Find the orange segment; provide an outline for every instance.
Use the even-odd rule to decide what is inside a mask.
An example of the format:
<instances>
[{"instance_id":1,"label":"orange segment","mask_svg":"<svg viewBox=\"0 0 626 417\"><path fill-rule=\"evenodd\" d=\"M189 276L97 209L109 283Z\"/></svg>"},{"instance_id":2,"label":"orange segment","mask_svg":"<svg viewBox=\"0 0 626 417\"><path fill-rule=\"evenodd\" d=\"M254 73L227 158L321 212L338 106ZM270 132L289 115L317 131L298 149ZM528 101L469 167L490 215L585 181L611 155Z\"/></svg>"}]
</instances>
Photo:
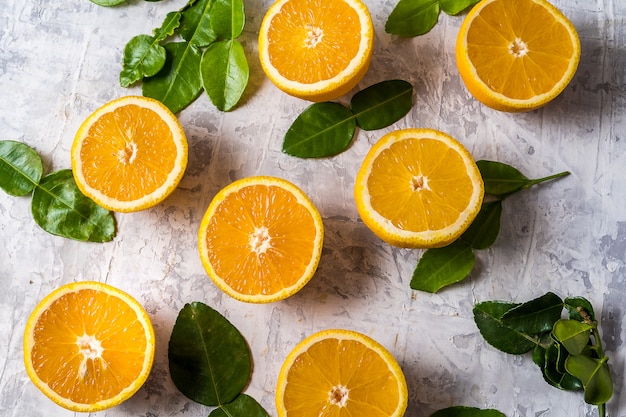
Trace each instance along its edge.
<instances>
[{"instance_id":1,"label":"orange segment","mask_svg":"<svg viewBox=\"0 0 626 417\"><path fill-rule=\"evenodd\" d=\"M580 57L580 43L576 30L570 21L557 9L545 0L482 0L468 14L461 27L457 38L456 49L457 64L460 74L468 89L479 101L498 110L509 111L523 111L535 109L554 99L570 82L577 68Z\"/></svg>"},{"instance_id":2,"label":"orange segment","mask_svg":"<svg viewBox=\"0 0 626 417\"><path fill-rule=\"evenodd\" d=\"M35 385L46 395L58 404L70 410L89 412L101 410L114 406L131 397L142 385L148 377L154 357L155 337L151 323L145 310L129 295L111 286L95 282L81 282L66 285L55 290L40 302L31 315L27 323L24 336L24 356L27 373Z\"/></svg>"},{"instance_id":3,"label":"orange segment","mask_svg":"<svg viewBox=\"0 0 626 417\"><path fill-rule=\"evenodd\" d=\"M72 166L76 182L82 192L107 209L124 212L141 210L156 205L164 199L175 189L183 175L186 167L188 150L185 134L176 117L159 101L143 97L128 96L108 103L97 110L85 120L77 132L72 149Z\"/></svg>"},{"instance_id":4,"label":"orange segment","mask_svg":"<svg viewBox=\"0 0 626 417\"><path fill-rule=\"evenodd\" d=\"M276 398L278 417L349 416L393 417L404 415L408 396L406 382L400 366L389 352L381 345L369 337L354 331L334 329L316 333L299 343L287 357L279 373Z\"/></svg>"},{"instance_id":5,"label":"orange segment","mask_svg":"<svg viewBox=\"0 0 626 417\"><path fill-rule=\"evenodd\" d=\"M259 36L259 47L261 64L268 77L279 88L291 95L313 101L325 101L337 98L351 90L363 77L368 69L373 47L373 25L367 7L359 0L278 0L270 8L266 14L262 23Z\"/></svg>"},{"instance_id":6,"label":"orange segment","mask_svg":"<svg viewBox=\"0 0 626 417\"><path fill-rule=\"evenodd\" d=\"M471 223L480 209L484 192L481 175L469 152L456 140L442 132L429 129L405 129L386 134L370 149L357 174L355 185L355 199L358 211L364 223L380 238L393 245L412 248L425 248L445 246L461 235Z\"/></svg>"},{"instance_id":7,"label":"orange segment","mask_svg":"<svg viewBox=\"0 0 626 417\"><path fill-rule=\"evenodd\" d=\"M285 298L301 289L312 278L320 259L323 240L323 227L321 218L317 210L305 194L296 186L285 180L273 177L250 177L232 183L223 189L214 197L203 218L198 236L200 256L207 272L217 286L236 299L249 302L270 302Z\"/></svg>"}]
</instances>

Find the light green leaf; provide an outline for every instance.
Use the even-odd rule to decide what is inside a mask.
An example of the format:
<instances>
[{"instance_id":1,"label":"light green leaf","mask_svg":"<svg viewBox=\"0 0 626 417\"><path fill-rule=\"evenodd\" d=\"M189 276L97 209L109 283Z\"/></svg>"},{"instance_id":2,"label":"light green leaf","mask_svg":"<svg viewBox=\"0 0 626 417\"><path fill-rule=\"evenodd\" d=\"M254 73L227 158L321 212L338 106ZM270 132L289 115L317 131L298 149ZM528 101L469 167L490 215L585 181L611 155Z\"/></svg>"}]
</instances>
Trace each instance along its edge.
<instances>
[{"instance_id":1,"label":"light green leaf","mask_svg":"<svg viewBox=\"0 0 626 417\"><path fill-rule=\"evenodd\" d=\"M213 410L209 415L209 417L269 417L269 416L265 409L255 400L251 397L245 394L241 394L232 402L223 405Z\"/></svg>"},{"instance_id":2,"label":"light green leaf","mask_svg":"<svg viewBox=\"0 0 626 417\"><path fill-rule=\"evenodd\" d=\"M412 289L434 293L445 287L461 281L469 275L475 264L475 256L471 247L465 241L457 240L449 245L441 248L429 249L424 252L417 265L412 277L410 285Z\"/></svg>"},{"instance_id":3,"label":"light green leaf","mask_svg":"<svg viewBox=\"0 0 626 417\"><path fill-rule=\"evenodd\" d=\"M124 49L122 63L122 70L120 74L120 86L127 87L144 78L152 76L158 73L166 62L166 51L158 42L154 37L147 35L139 35L132 38L126 45Z\"/></svg>"},{"instance_id":4,"label":"light green leaf","mask_svg":"<svg viewBox=\"0 0 626 417\"><path fill-rule=\"evenodd\" d=\"M168 12L161 26L153 31L155 40L159 42L164 40L169 37L175 34L176 29L180 27L180 22L183 14L179 11Z\"/></svg>"},{"instance_id":5,"label":"light green leaf","mask_svg":"<svg viewBox=\"0 0 626 417\"><path fill-rule=\"evenodd\" d=\"M89 0L92 2L100 6L110 7L119 5L125 3L126 0Z\"/></svg>"},{"instance_id":6,"label":"light green leaf","mask_svg":"<svg viewBox=\"0 0 626 417\"><path fill-rule=\"evenodd\" d=\"M243 31L245 21L244 4L242 0L214 0L214 3L212 7L210 20L211 28L218 38L227 39L234 39L240 36Z\"/></svg>"},{"instance_id":7,"label":"light green leaf","mask_svg":"<svg viewBox=\"0 0 626 417\"><path fill-rule=\"evenodd\" d=\"M473 248L478 250L485 249L493 245L499 233L500 227L500 222L502 214L502 201L497 201L487 202L483 204L477 216L470 226L463 234L461 238Z\"/></svg>"},{"instance_id":8,"label":"light green leaf","mask_svg":"<svg viewBox=\"0 0 626 417\"><path fill-rule=\"evenodd\" d=\"M211 10L215 0L198 0L192 3L190 7L184 10L179 31L184 40L188 42L196 48L200 48L208 46L216 40L217 36L211 27Z\"/></svg>"},{"instance_id":9,"label":"light green leaf","mask_svg":"<svg viewBox=\"0 0 626 417\"><path fill-rule=\"evenodd\" d=\"M358 126L362 129L368 131L385 128L394 123L406 115L410 110L413 104L413 89L411 84L402 80L389 80L375 84L360 91L353 96L350 103L351 109L357 121Z\"/></svg>"},{"instance_id":10,"label":"light green leaf","mask_svg":"<svg viewBox=\"0 0 626 417\"><path fill-rule=\"evenodd\" d=\"M561 314L563 310L563 302L558 296L551 292L545 293L545 295L524 303L506 312L501 319L503 324L513 329L529 335L538 336L544 333L551 331L556 321L560 319Z\"/></svg>"},{"instance_id":11,"label":"light green leaf","mask_svg":"<svg viewBox=\"0 0 626 417\"><path fill-rule=\"evenodd\" d=\"M589 343L592 327L588 324L573 320L561 319L555 323L553 330L553 337L557 340L564 346L571 355L578 355L582 353L584 349Z\"/></svg>"},{"instance_id":12,"label":"light green leaf","mask_svg":"<svg viewBox=\"0 0 626 417\"><path fill-rule=\"evenodd\" d=\"M487 301L475 305L473 309L474 319L485 341L497 349L510 354L522 354L528 352L536 346L537 342L527 335L521 332L515 330L503 324L501 320L502 316L515 307L520 306L518 304L494 301Z\"/></svg>"},{"instance_id":13,"label":"light green leaf","mask_svg":"<svg viewBox=\"0 0 626 417\"><path fill-rule=\"evenodd\" d=\"M422 35L430 31L436 25L440 11L440 4L439 0L400 0L390 14L385 25L385 31L388 33L405 37L412 37Z\"/></svg>"},{"instance_id":14,"label":"light green leaf","mask_svg":"<svg viewBox=\"0 0 626 417\"><path fill-rule=\"evenodd\" d=\"M20 142L6 140L0 142L0 187L9 194L15 196L23 196L33 191L40 180L43 172L42 160L35 150L27 145Z\"/></svg>"},{"instance_id":15,"label":"light green leaf","mask_svg":"<svg viewBox=\"0 0 626 417\"><path fill-rule=\"evenodd\" d=\"M595 322L595 315L593 307L589 301L583 297L569 297L564 300L565 306L569 313L569 318L578 321L586 321Z\"/></svg>"},{"instance_id":16,"label":"light green leaf","mask_svg":"<svg viewBox=\"0 0 626 417\"><path fill-rule=\"evenodd\" d=\"M503 413L497 410L493 409L481 409L473 407L455 406L439 410L432 414L431 417L507 417Z\"/></svg>"},{"instance_id":17,"label":"light green leaf","mask_svg":"<svg viewBox=\"0 0 626 417\"><path fill-rule=\"evenodd\" d=\"M240 43L235 40L224 40L212 44L203 53L200 66L200 70L203 86L214 105L221 111L229 111L238 103L247 85L249 77L249 69L244 50Z\"/></svg>"},{"instance_id":18,"label":"light green leaf","mask_svg":"<svg viewBox=\"0 0 626 417\"><path fill-rule=\"evenodd\" d=\"M99 206L90 199L83 195L76 185L71 170L62 170L44 177L34 191L32 201L31 209L34 220L43 229L52 234L81 241L104 242L112 240L115 234L115 220L111 212Z\"/></svg>"},{"instance_id":19,"label":"light green leaf","mask_svg":"<svg viewBox=\"0 0 626 417\"><path fill-rule=\"evenodd\" d=\"M576 356L570 355L565 362L565 366L568 372L579 379L582 383L585 391L584 396L584 400L589 404L599 405L607 403L612 397L614 389L609 367L605 359L600 359L592 358L585 355L580 355Z\"/></svg>"}]
</instances>

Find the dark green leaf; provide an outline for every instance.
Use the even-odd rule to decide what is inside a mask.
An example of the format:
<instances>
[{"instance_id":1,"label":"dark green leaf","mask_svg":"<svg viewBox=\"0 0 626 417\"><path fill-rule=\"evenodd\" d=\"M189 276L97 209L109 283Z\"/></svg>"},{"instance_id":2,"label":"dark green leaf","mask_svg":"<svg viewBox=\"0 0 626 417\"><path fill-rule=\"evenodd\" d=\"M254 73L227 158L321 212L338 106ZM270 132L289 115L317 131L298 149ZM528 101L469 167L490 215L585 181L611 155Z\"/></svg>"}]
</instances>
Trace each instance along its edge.
<instances>
[{"instance_id":1,"label":"dark green leaf","mask_svg":"<svg viewBox=\"0 0 626 417\"><path fill-rule=\"evenodd\" d=\"M577 355L581 354L590 341L590 337L592 326L575 320L569 320L561 319L555 323L553 330L553 337L557 340L564 346L571 355Z\"/></svg>"},{"instance_id":2,"label":"dark green leaf","mask_svg":"<svg viewBox=\"0 0 626 417\"><path fill-rule=\"evenodd\" d=\"M304 158L316 158L336 155L347 149L353 138L356 130L356 121L351 111L341 104L331 102L313 103L299 115L286 133L283 144L283 152L293 156Z\"/></svg>"},{"instance_id":3,"label":"dark green leaf","mask_svg":"<svg viewBox=\"0 0 626 417\"><path fill-rule=\"evenodd\" d=\"M542 373L544 371L546 360L545 355L546 357L546 348L540 345L542 344L537 344L533 350L532 357L533 362L540 368L542 369Z\"/></svg>"},{"instance_id":4,"label":"dark green leaf","mask_svg":"<svg viewBox=\"0 0 626 417\"><path fill-rule=\"evenodd\" d=\"M162 69L156 76L144 79L142 87L143 95L159 100L164 104L175 114L186 107L194 101L202 91L202 84L200 74L201 55L198 49L185 42L177 42L164 44L167 54L166 62Z\"/></svg>"},{"instance_id":5,"label":"dark green leaf","mask_svg":"<svg viewBox=\"0 0 626 417\"><path fill-rule=\"evenodd\" d=\"M179 11L174 11L168 13L161 26L153 31L155 40L160 42L164 40L169 37L174 35L176 29L180 27L180 22L183 14Z\"/></svg>"},{"instance_id":6,"label":"dark green leaf","mask_svg":"<svg viewBox=\"0 0 626 417\"><path fill-rule=\"evenodd\" d=\"M434 27L437 22L440 11L440 7L439 0L400 0L390 14L385 25L385 32L392 34L407 37L419 36L428 32Z\"/></svg>"},{"instance_id":7,"label":"dark green leaf","mask_svg":"<svg viewBox=\"0 0 626 417\"><path fill-rule=\"evenodd\" d=\"M503 413L497 410L493 409L482 409L471 407L459 406L451 407L439 410L432 414L431 417L507 417Z\"/></svg>"},{"instance_id":8,"label":"dark green leaf","mask_svg":"<svg viewBox=\"0 0 626 417\"><path fill-rule=\"evenodd\" d=\"M144 78L152 76L158 73L166 62L166 51L158 42L154 37L147 35L139 35L132 38L126 45L124 49L122 63L122 70L120 74L120 86L127 87Z\"/></svg>"},{"instance_id":9,"label":"dark green leaf","mask_svg":"<svg viewBox=\"0 0 626 417\"><path fill-rule=\"evenodd\" d=\"M83 195L76 185L71 170L62 170L47 176L42 179L33 194L31 210L34 219L41 228L52 234L81 241L104 242L112 240L115 234L115 220L111 212L99 206L90 199Z\"/></svg>"},{"instance_id":10,"label":"dark green leaf","mask_svg":"<svg viewBox=\"0 0 626 417\"><path fill-rule=\"evenodd\" d=\"M549 291L547 294L522 304L508 311L502 318L502 323L511 328L531 336L539 335L551 331L555 322L560 319L563 308L563 302L558 296Z\"/></svg>"},{"instance_id":11,"label":"dark green leaf","mask_svg":"<svg viewBox=\"0 0 626 417\"><path fill-rule=\"evenodd\" d=\"M485 194L496 196L505 196L520 190L531 181L515 168L506 164L492 161L480 160L477 164L484 182Z\"/></svg>"},{"instance_id":12,"label":"dark green leaf","mask_svg":"<svg viewBox=\"0 0 626 417\"><path fill-rule=\"evenodd\" d=\"M614 389L610 372L606 359L597 359L582 355L575 356L571 355L567 358L565 365L568 372L579 379L582 383L585 391L584 396L585 402L596 405L603 404L609 401L613 394Z\"/></svg>"},{"instance_id":13,"label":"dark green leaf","mask_svg":"<svg viewBox=\"0 0 626 417\"><path fill-rule=\"evenodd\" d=\"M501 317L509 311L520 304L492 301L476 304L473 309L474 319L484 339L492 346L504 352L512 354L522 354L528 352L536 346L536 341L521 333L502 324Z\"/></svg>"},{"instance_id":14,"label":"dark green leaf","mask_svg":"<svg viewBox=\"0 0 626 417\"><path fill-rule=\"evenodd\" d=\"M445 287L458 282L464 279L469 275L475 264L475 257L472 248L466 243L459 239L451 244L442 248L430 249L424 252L417 265L412 277L410 285L412 289L434 293Z\"/></svg>"},{"instance_id":15,"label":"dark green leaf","mask_svg":"<svg viewBox=\"0 0 626 417\"><path fill-rule=\"evenodd\" d=\"M442 10L447 14L452 15L456 15L474 5L478 3L481 0L440 0L440 5Z\"/></svg>"},{"instance_id":16,"label":"dark green leaf","mask_svg":"<svg viewBox=\"0 0 626 417\"><path fill-rule=\"evenodd\" d=\"M502 203L499 199L498 201L487 202L483 204L479 213L468 229L463 233L462 238L465 241L474 249L480 250L490 247L495 241L499 233L500 227L500 223L502 212Z\"/></svg>"},{"instance_id":17,"label":"dark green leaf","mask_svg":"<svg viewBox=\"0 0 626 417\"><path fill-rule=\"evenodd\" d=\"M238 103L247 85L249 77L249 69L243 48L239 42L235 40L224 40L212 44L203 52L200 69L203 86L214 105L221 111L229 111Z\"/></svg>"},{"instance_id":18,"label":"dark green leaf","mask_svg":"<svg viewBox=\"0 0 626 417\"><path fill-rule=\"evenodd\" d=\"M22 196L31 192L39 182L43 172L43 168L41 158L34 149L20 142L4 140L6 141L0 141L0 187L9 194L15 196Z\"/></svg>"},{"instance_id":19,"label":"dark green leaf","mask_svg":"<svg viewBox=\"0 0 626 417\"><path fill-rule=\"evenodd\" d=\"M269 417L268 413L265 410L258 402L251 397L245 394L241 394L232 402L223 405L213 410L209 415L209 417Z\"/></svg>"},{"instance_id":20,"label":"dark green leaf","mask_svg":"<svg viewBox=\"0 0 626 417\"><path fill-rule=\"evenodd\" d=\"M242 391L248 382L251 371L251 360L249 348L241 333L222 315L203 303L195 302L186 305L179 313L170 338L168 354L170 372L173 382L182 393L194 401L204 405L217 406L232 402Z\"/></svg>"},{"instance_id":21,"label":"dark green leaf","mask_svg":"<svg viewBox=\"0 0 626 417\"><path fill-rule=\"evenodd\" d=\"M413 89L411 84L402 80L388 80L372 85L357 93L352 97L350 105L353 113L357 120L357 123L360 128L367 131L384 128L399 120L409 112L413 104Z\"/></svg>"},{"instance_id":22,"label":"dark green leaf","mask_svg":"<svg viewBox=\"0 0 626 417\"><path fill-rule=\"evenodd\" d=\"M181 36L195 48L200 48L208 46L216 40L217 36L211 27L210 16L210 12L215 0L197 0L190 5L183 13L179 30Z\"/></svg>"},{"instance_id":23,"label":"dark green leaf","mask_svg":"<svg viewBox=\"0 0 626 417\"><path fill-rule=\"evenodd\" d=\"M593 308L591 304L588 300L583 297L569 297L564 300L565 307L568 309L570 319L581 321L587 321L595 322L595 314Z\"/></svg>"},{"instance_id":24,"label":"dark green leaf","mask_svg":"<svg viewBox=\"0 0 626 417\"><path fill-rule=\"evenodd\" d=\"M574 391L582 389L582 385L579 379L566 372L565 367L565 362L569 355L566 349L557 343L554 343L545 350L545 364L542 370L544 378L549 384L560 389Z\"/></svg>"},{"instance_id":25,"label":"dark green leaf","mask_svg":"<svg viewBox=\"0 0 626 417\"><path fill-rule=\"evenodd\" d=\"M214 3L211 9L210 20L211 28L218 38L227 39L234 39L240 36L243 31L245 22L244 5L242 0L214 0Z\"/></svg>"}]
</instances>

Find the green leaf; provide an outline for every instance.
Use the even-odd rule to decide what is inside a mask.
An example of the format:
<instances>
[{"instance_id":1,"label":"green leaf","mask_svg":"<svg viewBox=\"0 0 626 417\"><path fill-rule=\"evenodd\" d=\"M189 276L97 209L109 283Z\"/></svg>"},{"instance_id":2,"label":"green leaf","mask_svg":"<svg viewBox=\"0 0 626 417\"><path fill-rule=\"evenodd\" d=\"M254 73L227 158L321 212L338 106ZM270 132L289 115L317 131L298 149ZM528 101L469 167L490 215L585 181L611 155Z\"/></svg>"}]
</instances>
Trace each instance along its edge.
<instances>
[{"instance_id":1,"label":"green leaf","mask_svg":"<svg viewBox=\"0 0 626 417\"><path fill-rule=\"evenodd\" d=\"M494 243L499 233L502 210L502 202L499 200L488 202L483 204L477 216L470 226L463 234L461 238L473 248L479 250L488 248Z\"/></svg>"},{"instance_id":2,"label":"green leaf","mask_svg":"<svg viewBox=\"0 0 626 417\"><path fill-rule=\"evenodd\" d=\"M241 394L232 402L222 405L218 408L214 409L209 415L209 417L269 417L269 415L263 407L255 400L251 397L245 394Z\"/></svg>"},{"instance_id":3,"label":"green leaf","mask_svg":"<svg viewBox=\"0 0 626 417\"><path fill-rule=\"evenodd\" d=\"M210 20L211 28L218 38L227 39L234 39L240 36L243 31L245 20L244 5L242 0L214 0L214 3L211 9Z\"/></svg>"},{"instance_id":4,"label":"green leaf","mask_svg":"<svg viewBox=\"0 0 626 417\"><path fill-rule=\"evenodd\" d=\"M247 343L239 331L222 315L203 303L196 302L183 306L178 316L170 337L168 355L170 372L173 382L180 391L190 399L201 404L212 406L224 405L234 400L242 391L248 382L251 372L251 357Z\"/></svg>"},{"instance_id":5,"label":"green leaf","mask_svg":"<svg viewBox=\"0 0 626 417\"><path fill-rule=\"evenodd\" d=\"M215 0L197 0L188 8L183 12L179 32L183 39L190 43L195 48L200 48L208 46L217 39L217 35L212 29L210 20L210 13Z\"/></svg>"},{"instance_id":6,"label":"green leaf","mask_svg":"<svg viewBox=\"0 0 626 417\"><path fill-rule=\"evenodd\" d=\"M474 5L478 3L481 0L440 0L441 10L450 15L456 15Z\"/></svg>"},{"instance_id":7,"label":"green leaf","mask_svg":"<svg viewBox=\"0 0 626 417\"><path fill-rule=\"evenodd\" d=\"M565 362L569 355L566 349L557 343L552 343L545 351L545 364L542 369L544 378L546 382L555 387L563 390L576 391L583 388L582 384L579 379L566 372L565 367Z\"/></svg>"},{"instance_id":8,"label":"green leaf","mask_svg":"<svg viewBox=\"0 0 626 417\"><path fill-rule=\"evenodd\" d=\"M430 416L433 417L507 417L503 413L497 410L493 409L481 409L473 407L459 406L454 406L443 409L437 411Z\"/></svg>"},{"instance_id":9,"label":"green leaf","mask_svg":"<svg viewBox=\"0 0 626 417\"><path fill-rule=\"evenodd\" d=\"M599 405L608 402L612 396L614 390L610 370L605 358L601 359L592 358L585 355L577 355L579 356L570 355L565 362L565 367L570 374L576 377L582 382L584 389L584 400L589 404Z\"/></svg>"},{"instance_id":10,"label":"green leaf","mask_svg":"<svg viewBox=\"0 0 626 417\"><path fill-rule=\"evenodd\" d=\"M172 42L164 45L167 53L166 63L156 76L144 79L142 86L142 95L159 100L174 113L179 112L193 102L202 91L202 85L200 71L201 54L198 49L185 42Z\"/></svg>"},{"instance_id":11,"label":"green leaf","mask_svg":"<svg viewBox=\"0 0 626 417\"><path fill-rule=\"evenodd\" d=\"M568 311L570 319L581 321L588 321L595 322L595 315L593 307L589 301L583 297L569 297L564 300L564 304Z\"/></svg>"},{"instance_id":12,"label":"green leaf","mask_svg":"<svg viewBox=\"0 0 626 417\"><path fill-rule=\"evenodd\" d=\"M522 354L528 352L536 346L536 341L524 334L504 325L501 320L502 316L515 307L519 306L519 304L508 303L495 301L487 301L475 305L473 309L474 319L485 341L497 349L510 354Z\"/></svg>"},{"instance_id":13,"label":"green leaf","mask_svg":"<svg viewBox=\"0 0 626 417\"><path fill-rule=\"evenodd\" d=\"M171 36L175 34L176 29L180 27L182 15L183 14L179 11L168 12L161 26L153 31L155 40L160 42Z\"/></svg>"},{"instance_id":14,"label":"green leaf","mask_svg":"<svg viewBox=\"0 0 626 417\"><path fill-rule=\"evenodd\" d=\"M555 323L553 330L553 337L557 340L564 346L571 355L578 355L582 353L584 349L588 344L590 340L591 331L593 327L587 324L572 320L561 319Z\"/></svg>"},{"instance_id":15,"label":"green leaf","mask_svg":"<svg viewBox=\"0 0 626 417\"><path fill-rule=\"evenodd\" d=\"M407 37L412 37L422 35L430 31L436 25L440 11L440 4L439 0L400 0L390 14L385 25L385 32L392 34Z\"/></svg>"},{"instance_id":16,"label":"green leaf","mask_svg":"<svg viewBox=\"0 0 626 417\"><path fill-rule=\"evenodd\" d=\"M35 150L28 146L20 142L5 140L0 142L0 187L9 194L15 196L23 196L33 191L40 180L43 172L42 160Z\"/></svg>"},{"instance_id":17,"label":"green leaf","mask_svg":"<svg viewBox=\"0 0 626 417\"><path fill-rule=\"evenodd\" d=\"M243 47L237 40L225 40L211 44L203 53L200 65L200 70L203 86L214 105L221 111L229 111L238 103L247 85L249 77L249 69Z\"/></svg>"},{"instance_id":18,"label":"green leaf","mask_svg":"<svg viewBox=\"0 0 626 417\"><path fill-rule=\"evenodd\" d=\"M469 275L475 264L475 257L472 248L466 243L459 239L451 244L442 248L430 249L424 252L417 265L412 277L410 285L412 289L434 293L445 287L458 282L464 279Z\"/></svg>"},{"instance_id":19,"label":"green leaf","mask_svg":"<svg viewBox=\"0 0 626 417\"><path fill-rule=\"evenodd\" d=\"M34 191L31 206L32 215L37 224L46 231L52 234L81 241L104 242L112 240L115 234L115 220L111 212L99 206L90 199L83 195L76 185L71 170L62 170L44 177Z\"/></svg>"},{"instance_id":20,"label":"green leaf","mask_svg":"<svg viewBox=\"0 0 626 417\"><path fill-rule=\"evenodd\" d=\"M402 80L389 80L375 84L360 91L353 96L350 103L352 112L356 118L358 126L362 129L368 131L385 128L405 116L410 110L413 104L413 89L411 84Z\"/></svg>"},{"instance_id":21,"label":"green leaf","mask_svg":"<svg viewBox=\"0 0 626 417\"><path fill-rule=\"evenodd\" d=\"M485 194L496 196L505 196L520 190L531 181L526 177L517 169L507 164L491 161L481 160L476 162L484 182Z\"/></svg>"},{"instance_id":22,"label":"green leaf","mask_svg":"<svg viewBox=\"0 0 626 417\"><path fill-rule=\"evenodd\" d=\"M313 103L299 115L288 130L285 136L282 149L286 153L293 156L304 158L318 158L336 155L346 150L353 138L356 130L356 121L351 111L341 104L331 102Z\"/></svg>"},{"instance_id":23,"label":"green leaf","mask_svg":"<svg viewBox=\"0 0 626 417\"><path fill-rule=\"evenodd\" d=\"M92 2L100 6L110 7L119 5L125 3L126 0L89 0Z\"/></svg>"},{"instance_id":24,"label":"green leaf","mask_svg":"<svg viewBox=\"0 0 626 417\"><path fill-rule=\"evenodd\" d=\"M139 35L132 38L126 45L124 49L122 63L122 70L120 74L120 86L127 87L144 78L153 76L159 72L164 65L166 60L166 51L158 42L154 37L147 35Z\"/></svg>"},{"instance_id":25,"label":"green leaf","mask_svg":"<svg viewBox=\"0 0 626 417\"><path fill-rule=\"evenodd\" d=\"M502 323L511 328L531 336L538 335L551 331L556 321L559 320L563 309L563 302L558 296L551 292L549 292L544 295L535 299L519 305L505 313L502 318Z\"/></svg>"}]
</instances>

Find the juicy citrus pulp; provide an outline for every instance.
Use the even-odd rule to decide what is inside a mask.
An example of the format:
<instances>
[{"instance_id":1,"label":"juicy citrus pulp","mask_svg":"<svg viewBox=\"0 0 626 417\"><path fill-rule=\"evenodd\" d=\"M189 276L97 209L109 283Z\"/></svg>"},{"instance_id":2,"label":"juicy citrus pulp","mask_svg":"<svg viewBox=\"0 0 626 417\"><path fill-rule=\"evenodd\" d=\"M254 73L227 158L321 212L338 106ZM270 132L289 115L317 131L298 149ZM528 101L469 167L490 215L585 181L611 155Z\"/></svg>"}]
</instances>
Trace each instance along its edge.
<instances>
[{"instance_id":1,"label":"juicy citrus pulp","mask_svg":"<svg viewBox=\"0 0 626 417\"><path fill-rule=\"evenodd\" d=\"M188 148L186 137L178 119L160 101L140 96L126 96L107 103L91 114L81 125L75 137L71 152L72 168L77 185L84 194L103 207L114 211L127 212L145 209L160 203L176 188L184 173L187 164Z\"/></svg>"},{"instance_id":2,"label":"juicy citrus pulp","mask_svg":"<svg viewBox=\"0 0 626 417\"><path fill-rule=\"evenodd\" d=\"M313 101L325 101L337 98L345 94L358 84L367 71L371 59L374 36L372 20L368 10L361 0L277 0L268 10L262 22L259 37L259 50L262 67L270 80L280 89L294 96Z\"/></svg>"},{"instance_id":3,"label":"juicy citrus pulp","mask_svg":"<svg viewBox=\"0 0 626 417\"><path fill-rule=\"evenodd\" d=\"M27 373L34 384L47 396L62 407L75 411L92 412L112 407L131 397L144 383L151 370L155 347L155 336L149 317L140 304L129 295L111 286L96 282L78 282L65 285L52 292L37 305L27 321L24 336L24 359Z\"/></svg>"},{"instance_id":4,"label":"juicy citrus pulp","mask_svg":"<svg viewBox=\"0 0 626 417\"><path fill-rule=\"evenodd\" d=\"M389 133L381 138L369 151L359 169L355 182L354 194L358 213L365 224L381 239L393 245L411 248L428 248L446 246L460 236L469 226L480 210L484 193L483 182L477 165L463 145L445 133L430 129L405 129Z\"/></svg>"},{"instance_id":5,"label":"juicy citrus pulp","mask_svg":"<svg viewBox=\"0 0 626 417\"><path fill-rule=\"evenodd\" d=\"M287 357L279 373L276 394L276 405L279 417L337 416L403 417L407 404L408 393L405 377L400 367L389 351L370 337L354 331L338 329L332 329L319 332L310 336L298 344Z\"/></svg>"},{"instance_id":6,"label":"juicy citrus pulp","mask_svg":"<svg viewBox=\"0 0 626 417\"><path fill-rule=\"evenodd\" d=\"M505 111L525 111L535 109L551 101L568 85L575 73L580 59L580 42L575 27L562 13L546 0L482 0L466 16L459 31L456 43L456 58L460 75L471 94L480 101L495 109Z\"/></svg>"},{"instance_id":7,"label":"juicy citrus pulp","mask_svg":"<svg viewBox=\"0 0 626 417\"><path fill-rule=\"evenodd\" d=\"M274 177L256 176L238 180L225 187L213 198L202 220L198 236L200 257L208 274L218 287L234 298L242 301L260 303L275 301L286 298L301 289L314 275L320 259L323 241L323 224L319 212L301 189L286 180Z\"/></svg>"}]
</instances>

